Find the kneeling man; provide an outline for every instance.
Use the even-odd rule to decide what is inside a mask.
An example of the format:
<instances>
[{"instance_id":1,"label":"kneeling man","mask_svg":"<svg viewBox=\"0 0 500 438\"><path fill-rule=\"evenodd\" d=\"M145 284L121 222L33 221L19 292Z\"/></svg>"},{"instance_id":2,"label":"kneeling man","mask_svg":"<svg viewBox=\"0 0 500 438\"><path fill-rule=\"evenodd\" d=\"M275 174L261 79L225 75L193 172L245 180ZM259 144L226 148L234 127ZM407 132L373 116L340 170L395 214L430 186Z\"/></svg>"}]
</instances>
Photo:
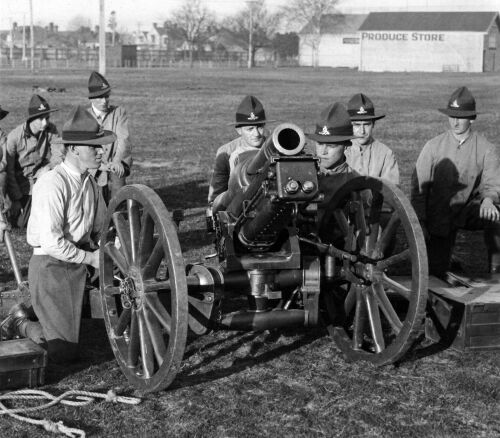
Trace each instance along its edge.
<instances>
[{"instance_id":1,"label":"kneeling man","mask_svg":"<svg viewBox=\"0 0 500 438\"><path fill-rule=\"evenodd\" d=\"M42 175L33 187L32 202L32 210L27 229L27 241L33 248L33 254L29 264L29 282L33 308L40 323L42 331L48 347L49 358L55 361L68 361L77 358L82 305L88 265L98 268L99 260L97 244L105 212L104 200L94 178L89 174L89 170L96 169L101 165L103 150L101 145L112 143L117 138L112 131L103 131L96 120L82 107L77 107L72 112L63 129L62 137L57 141L64 144L65 150L64 161L52 170ZM20 327L19 320L16 325Z\"/></svg>"}]
</instances>

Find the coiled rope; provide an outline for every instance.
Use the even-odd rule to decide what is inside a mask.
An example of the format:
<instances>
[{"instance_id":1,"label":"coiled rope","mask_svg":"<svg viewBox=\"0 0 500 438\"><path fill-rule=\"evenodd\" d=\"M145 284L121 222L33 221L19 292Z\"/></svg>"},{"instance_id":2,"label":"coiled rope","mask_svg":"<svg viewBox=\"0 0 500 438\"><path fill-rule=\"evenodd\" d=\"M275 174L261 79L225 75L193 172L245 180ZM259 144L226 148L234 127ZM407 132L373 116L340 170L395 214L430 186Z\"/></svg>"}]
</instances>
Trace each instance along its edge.
<instances>
[{"instance_id":1,"label":"coiled rope","mask_svg":"<svg viewBox=\"0 0 500 438\"><path fill-rule=\"evenodd\" d=\"M19 415L19 413L26 413L46 409L59 403L70 406L84 406L89 404L100 398L108 402L136 405L140 403L141 399L134 397L130 397L118 396L113 390L109 390L106 394L94 392L75 390L67 391L57 397L45 391L31 389L14 391L6 394L0 395L0 415L8 415L20 421L35 425L42 426L46 431L54 433L61 433L71 438L85 438L86 435L84 431L76 428L71 428L64 425L62 421L56 422L46 419L39 420ZM9 408L4 405L2 401L9 400L39 400L45 399L50 401L37 406L21 408Z\"/></svg>"}]
</instances>

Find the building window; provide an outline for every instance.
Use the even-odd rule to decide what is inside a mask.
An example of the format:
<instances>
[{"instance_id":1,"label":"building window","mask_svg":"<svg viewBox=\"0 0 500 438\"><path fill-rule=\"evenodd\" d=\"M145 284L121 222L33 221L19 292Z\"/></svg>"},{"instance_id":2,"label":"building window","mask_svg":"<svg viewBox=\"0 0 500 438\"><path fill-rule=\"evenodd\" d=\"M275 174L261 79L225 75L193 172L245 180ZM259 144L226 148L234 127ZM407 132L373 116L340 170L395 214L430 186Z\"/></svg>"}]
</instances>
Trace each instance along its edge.
<instances>
[{"instance_id":1,"label":"building window","mask_svg":"<svg viewBox=\"0 0 500 438\"><path fill-rule=\"evenodd\" d=\"M348 38L343 38L342 43L345 44L360 44L360 38L352 38L346 37Z\"/></svg>"},{"instance_id":2,"label":"building window","mask_svg":"<svg viewBox=\"0 0 500 438\"><path fill-rule=\"evenodd\" d=\"M488 48L491 49L496 49L496 33L493 33L489 34Z\"/></svg>"}]
</instances>

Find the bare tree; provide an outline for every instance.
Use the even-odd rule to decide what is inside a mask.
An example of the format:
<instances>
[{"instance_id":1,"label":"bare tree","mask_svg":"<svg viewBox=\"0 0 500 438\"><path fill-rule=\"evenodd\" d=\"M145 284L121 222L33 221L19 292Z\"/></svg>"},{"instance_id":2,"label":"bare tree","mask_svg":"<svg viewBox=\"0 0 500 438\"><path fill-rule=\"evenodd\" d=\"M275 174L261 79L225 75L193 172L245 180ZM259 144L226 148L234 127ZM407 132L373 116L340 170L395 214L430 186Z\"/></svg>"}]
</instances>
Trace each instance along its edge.
<instances>
[{"instance_id":1,"label":"bare tree","mask_svg":"<svg viewBox=\"0 0 500 438\"><path fill-rule=\"evenodd\" d=\"M339 0L290 0L288 4L283 9L284 14L287 18L289 22L297 23L303 27L308 26L303 34L304 42L312 47L312 66L317 67L319 63L318 54L319 45L321 38L321 17L326 14L335 12L335 7Z\"/></svg>"},{"instance_id":2,"label":"bare tree","mask_svg":"<svg viewBox=\"0 0 500 438\"><path fill-rule=\"evenodd\" d=\"M225 20L223 25L233 32L243 47L250 48L250 61L249 66L255 66L255 54L258 49L264 47L272 47L272 38L276 32L281 18L280 14L272 14L268 11L264 0L247 1L247 7L241 12Z\"/></svg>"},{"instance_id":3,"label":"bare tree","mask_svg":"<svg viewBox=\"0 0 500 438\"><path fill-rule=\"evenodd\" d=\"M68 21L67 26L68 30L77 31L81 29L82 28L87 28L87 26L90 30L90 20L88 17L81 15L75 15Z\"/></svg>"},{"instance_id":4,"label":"bare tree","mask_svg":"<svg viewBox=\"0 0 500 438\"><path fill-rule=\"evenodd\" d=\"M209 32L215 21L214 15L204 4L201 0L186 0L182 7L174 12L172 21L175 26L183 36L188 46L190 66L193 67L193 53L196 47L199 49L201 44L207 40Z\"/></svg>"}]
</instances>

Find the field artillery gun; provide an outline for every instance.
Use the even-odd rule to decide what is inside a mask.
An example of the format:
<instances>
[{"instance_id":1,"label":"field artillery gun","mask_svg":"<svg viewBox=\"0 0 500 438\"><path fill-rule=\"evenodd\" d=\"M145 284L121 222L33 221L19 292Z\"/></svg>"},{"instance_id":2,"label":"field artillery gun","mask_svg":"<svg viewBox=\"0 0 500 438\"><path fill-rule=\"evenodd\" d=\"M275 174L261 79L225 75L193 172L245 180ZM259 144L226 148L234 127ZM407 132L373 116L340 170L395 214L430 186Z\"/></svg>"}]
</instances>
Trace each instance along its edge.
<instances>
[{"instance_id":1,"label":"field artillery gun","mask_svg":"<svg viewBox=\"0 0 500 438\"><path fill-rule=\"evenodd\" d=\"M142 391L148 392L168 388L180 369L189 330L201 335L212 329L249 330L325 326L340 349L351 360L365 360L381 365L395 362L405 354L422 331L427 295L427 258L422 231L409 201L397 187L378 178L356 177L337 187L324 198L317 159L304 151L305 141L303 131L293 124L282 124L275 129L272 135L258 152L242 154L229 182L229 189L214 207L216 237L219 265L185 264L177 234L177 227L167 209L153 190L143 185L132 185L122 188L109 204L100 249L100 291L106 327L114 354L129 382ZM220 304L224 297L247 295L248 303L243 310L223 314ZM393 276L394 267L401 263L411 269L404 282ZM397 247L390 247L397 232Z\"/></svg>"}]
</instances>

